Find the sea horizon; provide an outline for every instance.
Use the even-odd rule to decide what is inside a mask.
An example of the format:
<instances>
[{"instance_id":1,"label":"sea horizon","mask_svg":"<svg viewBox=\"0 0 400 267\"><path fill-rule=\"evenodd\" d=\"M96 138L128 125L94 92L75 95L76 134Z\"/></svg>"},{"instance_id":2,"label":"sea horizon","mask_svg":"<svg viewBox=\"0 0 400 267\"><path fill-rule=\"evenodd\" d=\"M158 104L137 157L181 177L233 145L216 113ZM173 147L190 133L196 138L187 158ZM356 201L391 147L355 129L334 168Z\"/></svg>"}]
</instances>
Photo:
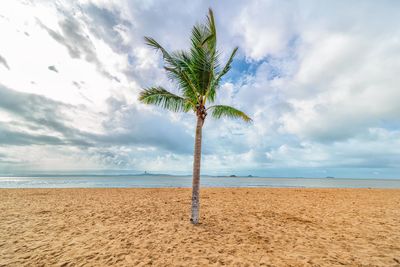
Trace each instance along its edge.
<instances>
[{"instance_id":1,"label":"sea horizon","mask_svg":"<svg viewBox=\"0 0 400 267\"><path fill-rule=\"evenodd\" d=\"M5 177L62 177L91 176L95 177L98 176L164 176L183 177L192 176L192 173L188 172L175 171L147 171L125 170L89 170L85 171L32 171L6 172L0 173L0 178ZM300 179L354 179L361 180L365 179L390 180L400 180L400 176L386 176L382 175L381 177L376 174L370 176L361 174L351 175L345 175L341 174L337 175L327 173L318 175L318 174L303 175L305 173L300 173L299 175L283 174L274 174L277 172L273 172L269 174L255 174L251 172L246 173L242 172L225 172L217 174L207 173L201 174L201 177L206 177L247 178L277 178Z\"/></svg>"},{"instance_id":2,"label":"sea horizon","mask_svg":"<svg viewBox=\"0 0 400 267\"><path fill-rule=\"evenodd\" d=\"M46 174L6 176L0 176L0 188L176 188L191 188L192 176L188 175L154 174L146 173L148 174L136 174L92 175L64 174L54 175ZM247 188L257 187L258 188L358 188L400 188L400 179L392 178L363 178L307 177L271 177L249 176L227 176L201 175L201 187L220 188L230 188L234 187Z\"/></svg>"}]
</instances>

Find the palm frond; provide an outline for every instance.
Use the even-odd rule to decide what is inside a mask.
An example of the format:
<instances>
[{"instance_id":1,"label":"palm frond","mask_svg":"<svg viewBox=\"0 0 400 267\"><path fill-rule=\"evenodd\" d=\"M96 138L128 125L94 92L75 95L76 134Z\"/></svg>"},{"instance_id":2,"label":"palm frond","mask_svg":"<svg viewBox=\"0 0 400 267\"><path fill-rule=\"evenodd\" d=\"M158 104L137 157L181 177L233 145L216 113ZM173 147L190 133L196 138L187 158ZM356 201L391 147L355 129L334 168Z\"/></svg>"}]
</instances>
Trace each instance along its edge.
<instances>
[{"instance_id":1,"label":"palm frond","mask_svg":"<svg viewBox=\"0 0 400 267\"><path fill-rule=\"evenodd\" d=\"M191 60L192 58L191 64L193 72L192 78L197 86L199 93L203 96L204 104L206 99L214 101L214 93L211 98L206 97L215 79L215 73L219 66L218 57L218 53L216 49L216 30L213 12L210 8L207 18L207 22L204 24L198 24L193 27L191 39L192 45L190 50Z\"/></svg>"},{"instance_id":2,"label":"palm frond","mask_svg":"<svg viewBox=\"0 0 400 267\"><path fill-rule=\"evenodd\" d=\"M193 102L197 101L199 94L196 88L196 85L193 79L193 71L191 63L191 59L190 55L185 51L176 51L171 54L179 68L173 68L165 67L167 74L171 81L177 83L183 94L185 98L190 98Z\"/></svg>"},{"instance_id":3,"label":"palm frond","mask_svg":"<svg viewBox=\"0 0 400 267\"><path fill-rule=\"evenodd\" d=\"M218 119L222 117L232 118L236 118L241 119L246 122L251 122L252 120L248 115L241 111L232 107L224 105L214 105L216 106L211 106L206 110L211 110L211 116Z\"/></svg>"},{"instance_id":4,"label":"palm frond","mask_svg":"<svg viewBox=\"0 0 400 267\"><path fill-rule=\"evenodd\" d=\"M219 84L223 76L231 69L231 65L233 61L235 55L236 55L238 48L236 47L232 52L227 62L224 67L220 72L215 75L216 76L212 81L209 87L207 94L207 99L211 102L213 102L215 100L216 92L219 86ZM218 66L216 66L218 65L214 66L214 70L216 70ZM218 60L218 55L216 57Z\"/></svg>"},{"instance_id":5,"label":"palm frond","mask_svg":"<svg viewBox=\"0 0 400 267\"><path fill-rule=\"evenodd\" d=\"M209 13L207 17L207 22L206 27L209 33L209 36L203 41L203 45L205 43L207 43L208 49L210 52L214 52L215 54L216 48L217 36L215 22L213 12L211 8L209 9Z\"/></svg>"},{"instance_id":6,"label":"palm frond","mask_svg":"<svg viewBox=\"0 0 400 267\"><path fill-rule=\"evenodd\" d=\"M143 103L156 105L169 110L176 112L182 111L186 112L193 108L193 105L190 100L174 94L161 87L153 87L142 90L140 93L139 100Z\"/></svg>"},{"instance_id":7,"label":"palm frond","mask_svg":"<svg viewBox=\"0 0 400 267\"><path fill-rule=\"evenodd\" d=\"M201 24L198 24L193 27L192 32L191 39L192 45L190 50L192 75L192 79L195 84L200 95L205 95L207 89L209 84L211 66L212 66L210 53L209 53L206 40L210 34L206 26Z\"/></svg>"},{"instance_id":8,"label":"palm frond","mask_svg":"<svg viewBox=\"0 0 400 267\"><path fill-rule=\"evenodd\" d=\"M238 47L235 47L232 52L227 62L224 67L221 71L217 76L215 82L216 83L215 86L219 86L218 85L222 77L231 69L231 65L236 54L238 49Z\"/></svg>"},{"instance_id":9,"label":"palm frond","mask_svg":"<svg viewBox=\"0 0 400 267\"><path fill-rule=\"evenodd\" d=\"M165 62L169 64L170 66L177 67L174 58L168 53L166 49L161 46L154 38L148 37L144 37L145 41L145 43L151 47L152 47L157 50L160 50L163 56Z\"/></svg>"},{"instance_id":10,"label":"palm frond","mask_svg":"<svg viewBox=\"0 0 400 267\"><path fill-rule=\"evenodd\" d=\"M183 89L185 96L188 96L193 99L196 99L198 94L195 84L191 80L188 74L188 61L190 61L190 57L185 52L181 51L173 53L168 53L166 49L161 46L156 40L150 37L144 37L147 45L152 47L157 50L160 50L163 56L163 58L166 64L164 67L168 75L171 80L177 81L181 89Z\"/></svg>"}]
</instances>

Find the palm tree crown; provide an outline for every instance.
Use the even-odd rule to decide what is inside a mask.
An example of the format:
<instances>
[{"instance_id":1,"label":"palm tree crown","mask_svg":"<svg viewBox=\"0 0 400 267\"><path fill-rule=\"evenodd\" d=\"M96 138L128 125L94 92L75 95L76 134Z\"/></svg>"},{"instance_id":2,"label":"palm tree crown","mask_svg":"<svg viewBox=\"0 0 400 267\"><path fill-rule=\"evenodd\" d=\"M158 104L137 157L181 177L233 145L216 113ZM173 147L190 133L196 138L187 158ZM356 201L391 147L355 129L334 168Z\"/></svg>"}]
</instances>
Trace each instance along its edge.
<instances>
[{"instance_id":1,"label":"palm tree crown","mask_svg":"<svg viewBox=\"0 0 400 267\"><path fill-rule=\"evenodd\" d=\"M176 82L181 95L177 95L160 86L147 88L140 93L139 100L146 104L154 104L175 112L181 111L186 112L193 111L204 120L207 115L207 111L211 112L212 117L217 118L226 117L235 118L239 118L247 122L251 122L251 118L241 111L232 107L224 105L213 105L206 108L206 103L213 103L216 98L216 93L220 85L222 77L230 70L233 59L238 49L237 47L233 50L226 64L222 68L219 63L219 53L216 48L217 36L213 12L209 9L206 24L197 24L193 27L191 37L191 46L189 51L177 51L170 53L160 45L157 41L150 37L145 37L146 44L161 52L164 60L164 68L168 76L172 81Z\"/></svg>"}]
</instances>

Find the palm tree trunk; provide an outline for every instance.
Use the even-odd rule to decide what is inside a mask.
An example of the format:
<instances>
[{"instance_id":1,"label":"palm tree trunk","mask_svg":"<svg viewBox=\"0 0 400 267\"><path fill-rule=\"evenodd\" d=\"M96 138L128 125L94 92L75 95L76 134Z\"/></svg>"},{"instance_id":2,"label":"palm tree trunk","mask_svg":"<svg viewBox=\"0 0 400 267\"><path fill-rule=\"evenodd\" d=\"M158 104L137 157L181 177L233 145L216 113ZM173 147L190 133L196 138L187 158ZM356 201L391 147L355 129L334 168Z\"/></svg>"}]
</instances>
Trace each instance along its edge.
<instances>
[{"instance_id":1,"label":"palm tree trunk","mask_svg":"<svg viewBox=\"0 0 400 267\"><path fill-rule=\"evenodd\" d=\"M192 205L191 224L199 224L199 201L200 179L200 170L201 154L202 132L202 128L204 120L201 115L198 115L197 118L196 132L195 137L194 154L193 171L192 194Z\"/></svg>"}]
</instances>

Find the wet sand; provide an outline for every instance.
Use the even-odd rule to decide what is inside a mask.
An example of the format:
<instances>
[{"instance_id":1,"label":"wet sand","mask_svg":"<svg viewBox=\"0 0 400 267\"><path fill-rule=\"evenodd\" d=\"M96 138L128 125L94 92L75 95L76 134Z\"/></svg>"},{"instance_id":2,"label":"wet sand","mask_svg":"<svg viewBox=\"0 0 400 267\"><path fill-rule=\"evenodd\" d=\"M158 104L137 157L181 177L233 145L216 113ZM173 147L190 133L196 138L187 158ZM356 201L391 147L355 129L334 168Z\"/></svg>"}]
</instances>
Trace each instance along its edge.
<instances>
[{"instance_id":1,"label":"wet sand","mask_svg":"<svg viewBox=\"0 0 400 267\"><path fill-rule=\"evenodd\" d=\"M361 266L400 266L400 190L342 189L201 189L201 224L195 227L189 223L190 189L0 189L0 266L140 266L144 265L167 266Z\"/></svg>"}]
</instances>

